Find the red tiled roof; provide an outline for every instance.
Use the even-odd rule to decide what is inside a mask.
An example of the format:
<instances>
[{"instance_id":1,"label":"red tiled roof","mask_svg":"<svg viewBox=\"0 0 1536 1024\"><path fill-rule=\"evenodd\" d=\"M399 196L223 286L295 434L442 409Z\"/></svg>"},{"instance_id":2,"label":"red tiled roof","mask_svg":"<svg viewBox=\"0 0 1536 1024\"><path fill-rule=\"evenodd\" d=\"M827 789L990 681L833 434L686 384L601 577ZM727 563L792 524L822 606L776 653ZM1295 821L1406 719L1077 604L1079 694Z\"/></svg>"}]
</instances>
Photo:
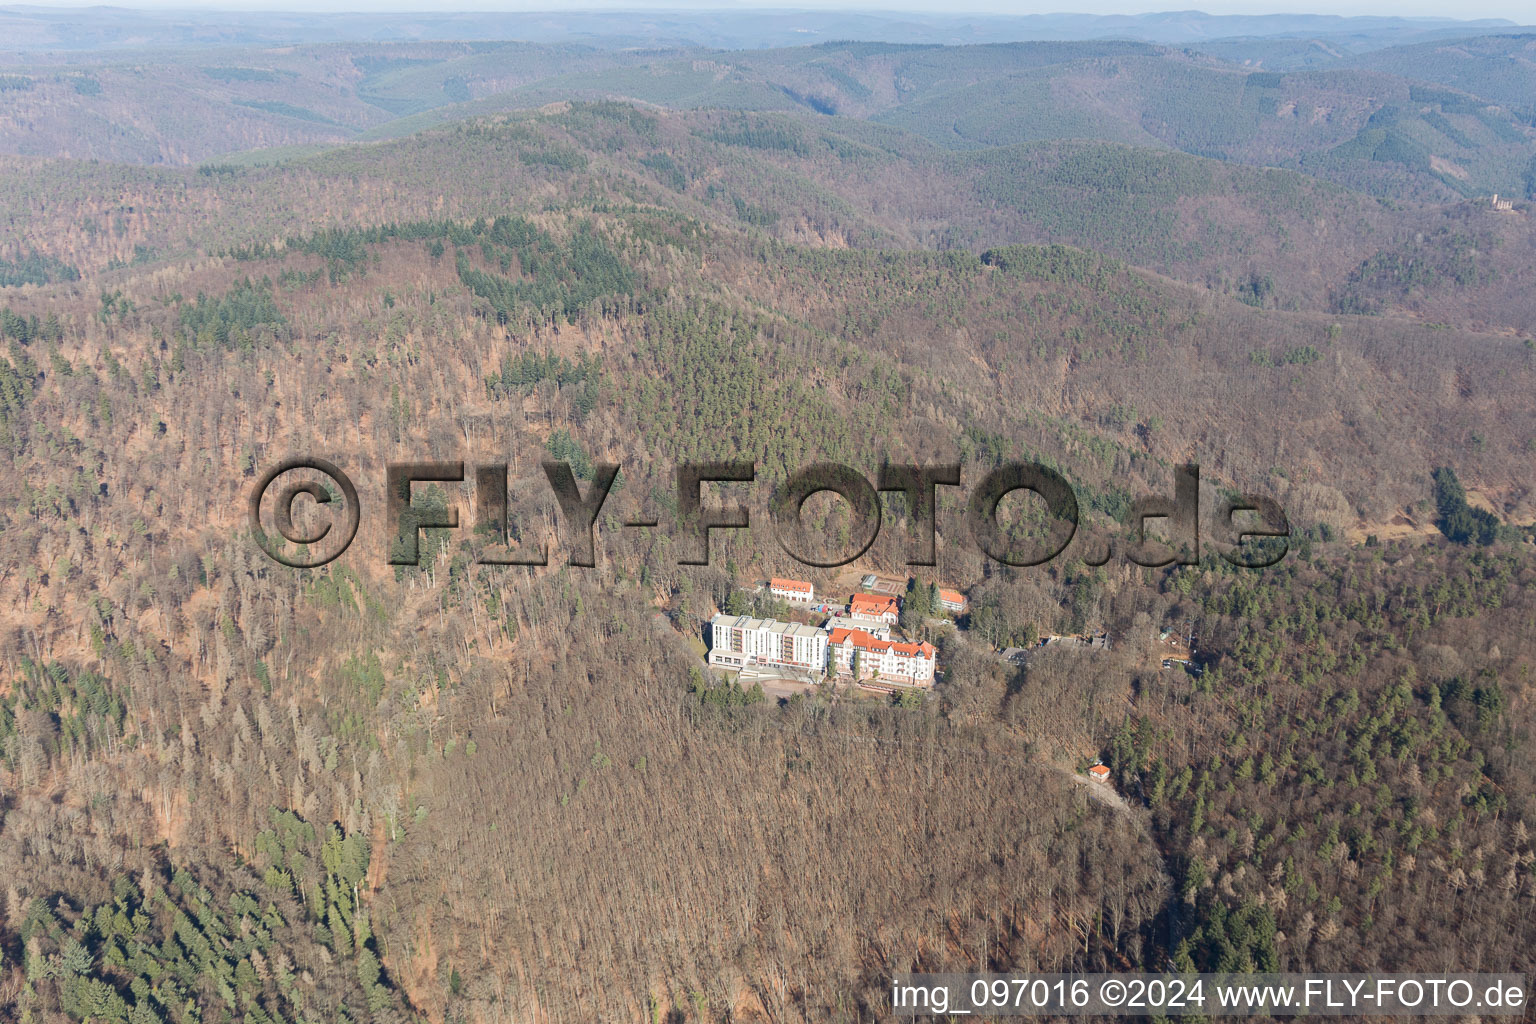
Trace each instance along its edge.
<instances>
[{"instance_id":1,"label":"red tiled roof","mask_svg":"<svg viewBox=\"0 0 1536 1024\"><path fill-rule=\"evenodd\" d=\"M771 578L769 588L813 593L812 583L784 578Z\"/></svg>"},{"instance_id":2,"label":"red tiled roof","mask_svg":"<svg viewBox=\"0 0 1536 1024\"><path fill-rule=\"evenodd\" d=\"M941 588L939 592L940 600L959 604L964 604L965 600L964 596L955 590Z\"/></svg>"},{"instance_id":3,"label":"red tiled roof","mask_svg":"<svg viewBox=\"0 0 1536 1024\"><path fill-rule=\"evenodd\" d=\"M1110 770L1105 766L1101 764L1090 767L1089 773L1099 777L1106 777L1110 774Z\"/></svg>"},{"instance_id":4,"label":"red tiled roof","mask_svg":"<svg viewBox=\"0 0 1536 1024\"><path fill-rule=\"evenodd\" d=\"M870 613L876 616L889 612L893 613L897 612L898 608L896 599L891 597L879 597L874 595L856 594L851 596L850 605L850 611L855 614Z\"/></svg>"},{"instance_id":5,"label":"red tiled roof","mask_svg":"<svg viewBox=\"0 0 1536 1024\"><path fill-rule=\"evenodd\" d=\"M882 651L893 650L897 653L909 657L918 656L932 659L937 649L929 643L906 643L883 640L861 630L842 628L834 628L831 634L830 643L834 645L849 643L858 648L873 651Z\"/></svg>"}]
</instances>

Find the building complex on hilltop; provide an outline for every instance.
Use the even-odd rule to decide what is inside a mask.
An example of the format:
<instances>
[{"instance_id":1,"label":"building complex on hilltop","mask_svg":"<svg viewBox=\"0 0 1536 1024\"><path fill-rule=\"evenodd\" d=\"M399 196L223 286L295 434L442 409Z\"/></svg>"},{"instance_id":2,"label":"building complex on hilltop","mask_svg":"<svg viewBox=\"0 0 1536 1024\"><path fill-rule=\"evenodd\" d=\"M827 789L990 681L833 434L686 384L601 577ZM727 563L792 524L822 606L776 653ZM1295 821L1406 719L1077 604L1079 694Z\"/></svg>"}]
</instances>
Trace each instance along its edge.
<instances>
[{"instance_id":1,"label":"building complex on hilltop","mask_svg":"<svg viewBox=\"0 0 1536 1024\"><path fill-rule=\"evenodd\" d=\"M773 599L798 606L792 613L798 617L815 610L829 615L820 626L724 613L711 618L708 665L729 670L780 668L788 675L801 674L848 678L863 687L882 690L932 686L937 673L937 648L929 642L908 642L899 635L900 598L889 594L853 593L846 607L816 605L814 586L809 582L772 576L766 586ZM946 610L959 613L966 608L966 597L956 590L936 587L938 603ZM866 575L866 585L879 580Z\"/></svg>"},{"instance_id":2,"label":"building complex on hilltop","mask_svg":"<svg viewBox=\"0 0 1536 1024\"><path fill-rule=\"evenodd\" d=\"M711 646L707 660L711 666L738 671L749 666L777 666L795 670L855 676L855 681L882 680L895 685L931 686L936 670L936 648L931 644L896 641L857 629L842 628L826 629L802 624L721 613L711 619Z\"/></svg>"}]
</instances>

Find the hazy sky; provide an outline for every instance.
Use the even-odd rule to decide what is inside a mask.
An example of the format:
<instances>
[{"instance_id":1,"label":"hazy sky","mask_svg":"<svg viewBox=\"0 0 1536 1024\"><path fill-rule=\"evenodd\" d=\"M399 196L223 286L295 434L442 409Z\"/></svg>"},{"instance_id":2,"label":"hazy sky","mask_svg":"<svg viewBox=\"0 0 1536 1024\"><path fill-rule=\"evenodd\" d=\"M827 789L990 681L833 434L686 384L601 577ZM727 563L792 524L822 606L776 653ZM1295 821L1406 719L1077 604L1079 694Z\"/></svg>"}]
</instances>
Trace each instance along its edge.
<instances>
[{"instance_id":1,"label":"hazy sky","mask_svg":"<svg viewBox=\"0 0 1536 1024\"><path fill-rule=\"evenodd\" d=\"M1448 0L1199 0L1198 4L1145 0L960 0L946 4L928 0L803 0L796 2L745 2L729 0L663 0L654 4L629 0L579 0L567 4L552 0L452 0L443 4L424 0L180 0L132 0L114 3L106 1L112 7L167 9L272 10L312 12L329 11L448 12L458 10L491 11L740 9L809 10L932 11L949 15L966 13L1017 14L1074 12L1100 14L1130 14L1191 8L1214 14L1259 14L1289 12L1413 17L1506 18L1521 24L1536 23L1536 9L1530 0L1465 0L1459 3ZM27 6L71 7L103 5L103 0L19 0Z\"/></svg>"}]
</instances>

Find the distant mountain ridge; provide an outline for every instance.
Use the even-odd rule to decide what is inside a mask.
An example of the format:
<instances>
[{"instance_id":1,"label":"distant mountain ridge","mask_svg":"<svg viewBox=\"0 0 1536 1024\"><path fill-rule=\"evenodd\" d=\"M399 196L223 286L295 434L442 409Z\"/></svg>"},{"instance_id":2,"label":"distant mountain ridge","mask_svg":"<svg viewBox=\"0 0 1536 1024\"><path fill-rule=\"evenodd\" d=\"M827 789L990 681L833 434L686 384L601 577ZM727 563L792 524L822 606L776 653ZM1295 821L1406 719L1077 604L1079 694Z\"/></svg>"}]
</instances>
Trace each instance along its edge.
<instances>
[{"instance_id":1,"label":"distant mountain ridge","mask_svg":"<svg viewBox=\"0 0 1536 1024\"><path fill-rule=\"evenodd\" d=\"M1051 140L1095 140L1166 149L1243 164L1299 170L1375 196L1449 203L1489 194L1536 197L1536 34L1505 33L1415 43L1362 53L1314 38L1218 43L1202 49L1128 39L1045 40L964 45L867 41L750 49L653 48L612 50L574 42L385 42L58 53L18 57L0 77L0 153L166 165L284 159L323 147L404 135L439 124L573 100L634 102L679 110L712 108L884 122L950 150L965 151ZM1205 15L1171 15L1138 19L1144 26L1208 23ZM1316 27L1316 20L1268 18L1244 23Z\"/></svg>"},{"instance_id":2,"label":"distant mountain ridge","mask_svg":"<svg viewBox=\"0 0 1536 1024\"><path fill-rule=\"evenodd\" d=\"M333 13L139 10L119 7L65 8L0 6L0 36L6 49L32 52L50 50L115 50L217 45L250 46L335 42L519 40L533 42L577 42L608 48L644 46L694 46L729 49L784 46L851 39L891 42L953 44L1039 40L1129 38L1178 46L1234 37L1296 38L1329 37L1350 52L1514 27L1505 19L1470 20L1310 14L1213 15L1198 11L1172 11L1133 15L1047 14L1024 15L942 14L866 11L818 11L666 10L558 12Z\"/></svg>"}]
</instances>

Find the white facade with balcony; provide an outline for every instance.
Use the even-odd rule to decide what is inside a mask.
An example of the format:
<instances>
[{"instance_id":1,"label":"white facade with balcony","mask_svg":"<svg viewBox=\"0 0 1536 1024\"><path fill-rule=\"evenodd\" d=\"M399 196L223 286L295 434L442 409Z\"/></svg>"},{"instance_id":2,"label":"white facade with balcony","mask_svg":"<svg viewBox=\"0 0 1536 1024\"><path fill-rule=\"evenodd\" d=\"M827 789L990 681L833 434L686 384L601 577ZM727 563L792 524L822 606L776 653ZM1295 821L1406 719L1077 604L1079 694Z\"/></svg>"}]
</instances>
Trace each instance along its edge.
<instances>
[{"instance_id":1,"label":"white facade with balcony","mask_svg":"<svg viewBox=\"0 0 1536 1024\"><path fill-rule=\"evenodd\" d=\"M736 670L748 665L784 666L819 673L826 670L828 632L816 627L767 619L719 614L711 620L711 646L707 660L709 665Z\"/></svg>"}]
</instances>

